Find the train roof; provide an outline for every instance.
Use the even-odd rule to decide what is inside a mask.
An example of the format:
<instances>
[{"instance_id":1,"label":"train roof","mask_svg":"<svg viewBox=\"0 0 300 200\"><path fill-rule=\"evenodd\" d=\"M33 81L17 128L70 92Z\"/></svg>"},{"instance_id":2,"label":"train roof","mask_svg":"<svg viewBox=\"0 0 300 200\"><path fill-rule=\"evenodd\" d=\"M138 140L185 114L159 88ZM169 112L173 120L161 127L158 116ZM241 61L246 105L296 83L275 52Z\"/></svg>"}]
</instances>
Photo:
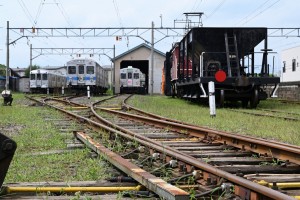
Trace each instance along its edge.
<instances>
[{"instance_id":1,"label":"train roof","mask_svg":"<svg viewBox=\"0 0 300 200\"><path fill-rule=\"evenodd\" d=\"M138 68L131 67L128 67L120 69L120 71L127 71L128 69L137 70L141 70Z\"/></svg>"},{"instance_id":2,"label":"train roof","mask_svg":"<svg viewBox=\"0 0 300 200\"><path fill-rule=\"evenodd\" d=\"M48 73L48 70L44 69L34 69L36 70L31 70L30 73L31 74L46 73Z\"/></svg>"},{"instance_id":3,"label":"train roof","mask_svg":"<svg viewBox=\"0 0 300 200\"><path fill-rule=\"evenodd\" d=\"M84 58L86 59L74 59L67 62L67 65L74 64L79 64L81 63L84 64L82 63L87 64L95 63L99 65L97 62L92 59Z\"/></svg>"},{"instance_id":4,"label":"train roof","mask_svg":"<svg viewBox=\"0 0 300 200\"><path fill-rule=\"evenodd\" d=\"M63 74L54 72L50 70L44 69L38 69L30 71L30 74L53 74L57 75L64 76Z\"/></svg>"},{"instance_id":5,"label":"train roof","mask_svg":"<svg viewBox=\"0 0 300 200\"><path fill-rule=\"evenodd\" d=\"M235 33L238 46L238 52L248 52L253 51L254 47L255 47L262 41L267 38L267 27L198 27L196 28L192 28L183 39L181 42L185 40L185 38L189 37L188 40L195 40L201 45L201 49L206 52L214 52L218 51L223 52L225 49L224 34L227 33L228 37L232 37L233 33Z\"/></svg>"}]
</instances>

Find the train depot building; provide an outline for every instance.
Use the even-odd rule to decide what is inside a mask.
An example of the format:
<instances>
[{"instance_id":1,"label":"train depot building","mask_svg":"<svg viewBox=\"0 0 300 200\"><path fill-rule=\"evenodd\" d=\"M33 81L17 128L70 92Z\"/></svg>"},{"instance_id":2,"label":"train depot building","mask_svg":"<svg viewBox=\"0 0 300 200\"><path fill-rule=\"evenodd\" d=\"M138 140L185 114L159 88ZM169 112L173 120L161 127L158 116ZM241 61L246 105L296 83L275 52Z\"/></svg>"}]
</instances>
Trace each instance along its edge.
<instances>
[{"instance_id":1,"label":"train depot building","mask_svg":"<svg viewBox=\"0 0 300 200\"><path fill-rule=\"evenodd\" d=\"M129 66L140 69L142 73L144 73L146 77L146 86L148 93L160 94L161 92L162 75L162 71L164 64L165 58L165 54L161 52L154 48L153 55L154 59L153 60L153 89L152 91L151 78L151 47L145 44L141 44L115 57L113 61L115 68L115 93L118 94L120 93L120 69L126 68Z\"/></svg>"},{"instance_id":2,"label":"train depot building","mask_svg":"<svg viewBox=\"0 0 300 200\"><path fill-rule=\"evenodd\" d=\"M300 55L300 46L299 46L291 48L287 49L286 49L281 52L282 69L280 86L278 90L278 97L280 98L300 101L300 67L299 63Z\"/></svg>"}]
</instances>

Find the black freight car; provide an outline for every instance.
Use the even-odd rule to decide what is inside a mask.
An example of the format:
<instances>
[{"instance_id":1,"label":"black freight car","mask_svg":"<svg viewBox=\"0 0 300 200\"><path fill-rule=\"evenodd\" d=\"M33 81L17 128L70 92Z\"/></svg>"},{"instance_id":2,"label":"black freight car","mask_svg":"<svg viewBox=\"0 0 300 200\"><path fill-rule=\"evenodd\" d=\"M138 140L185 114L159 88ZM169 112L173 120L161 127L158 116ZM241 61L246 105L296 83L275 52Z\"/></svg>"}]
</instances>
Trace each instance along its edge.
<instances>
[{"instance_id":1,"label":"black freight car","mask_svg":"<svg viewBox=\"0 0 300 200\"><path fill-rule=\"evenodd\" d=\"M199 99L204 98L208 99L208 83L211 81L215 82L215 88L216 102L222 107L225 101L241 101L245 108L250 101L250 107L254 108L258 105L259 101L267 99L267 94L263 87L267 85L274 86L272 96L280 81L280 77L275 77L269 73L268 56L270 50L267 46L267 28L215 28L211 27L207 28L200 27L191 29L180 42L174 45L170 52L167 52L165 66L165 94L184 98ZM264 47L255 53L255 49L261 42ZM258 70L256 59L261 59L261 64Z\"/></svg>"}]
</instances>

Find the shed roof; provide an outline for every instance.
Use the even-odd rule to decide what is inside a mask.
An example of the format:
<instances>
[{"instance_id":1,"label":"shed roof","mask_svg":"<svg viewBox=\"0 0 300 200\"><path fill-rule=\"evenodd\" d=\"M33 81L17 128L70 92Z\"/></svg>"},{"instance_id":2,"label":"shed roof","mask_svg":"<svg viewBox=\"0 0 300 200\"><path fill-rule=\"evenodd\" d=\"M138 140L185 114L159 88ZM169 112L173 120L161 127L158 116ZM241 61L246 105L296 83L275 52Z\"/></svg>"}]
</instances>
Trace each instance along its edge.
<instances>
[{"instance_id":1,"label":"shed roof","mask_svg":"<svg viewBox=\"0 0 300 200\"><path fill-rule=\"evenodd\" d=\"M143 47L147 48L147 49L151 50L151 47L148 45L144 43L143 43L139 45L119 55L114 58L113 61L114 61L121 58L126 55L131 53ZM165 57L165 54L158 50L154 48L154 52L156 52L157 54L161 54L160 55Z\"/></svg>"}]
</instances>

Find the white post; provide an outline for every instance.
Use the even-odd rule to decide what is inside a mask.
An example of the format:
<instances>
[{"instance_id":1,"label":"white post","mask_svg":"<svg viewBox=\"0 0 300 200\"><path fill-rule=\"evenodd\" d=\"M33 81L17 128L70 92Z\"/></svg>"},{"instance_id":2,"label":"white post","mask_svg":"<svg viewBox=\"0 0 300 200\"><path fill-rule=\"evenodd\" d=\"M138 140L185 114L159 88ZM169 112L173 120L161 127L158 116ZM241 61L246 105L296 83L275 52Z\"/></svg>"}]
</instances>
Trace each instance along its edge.
<instances>
[{"instance_id":1,"label":"white post","mask_svg":"<svg viewBox=\"0 0 300 200\"><path fill-rule=\"evenodd\" d=\"M62 86L62 95L64 95L64 86Z\"/></svg>"},{"instance_id":2,"label":"white post","mask_svg":"<svg viewBox=\"0 0 300 200\"><path fill-rule=\"evenodd\" d=\"M216 117L216 111L215 96L215 87L214 82L210 81L208 85L209 86L208 90L209 88L209 99L210 115L212 117Z\"/></svg>"},{"instance_id":3,"label":"white post","mask_svg":"<svg viewBox=\"0 0 300 200\"><path fill-rule=\"evenodd\" d=\"M90 88L91 87L87 86L87 94L89 100L90 98Z\"/></svg>"},{"instance_id":4,"label":"white post","mask_svg":"<svg viewBox=\"0 0 300 200\"><path fill-rule=\"evenodd\" d=\"M47 95L49 95L49 88L47 88Z\"/></svg>"}]
</instances>

